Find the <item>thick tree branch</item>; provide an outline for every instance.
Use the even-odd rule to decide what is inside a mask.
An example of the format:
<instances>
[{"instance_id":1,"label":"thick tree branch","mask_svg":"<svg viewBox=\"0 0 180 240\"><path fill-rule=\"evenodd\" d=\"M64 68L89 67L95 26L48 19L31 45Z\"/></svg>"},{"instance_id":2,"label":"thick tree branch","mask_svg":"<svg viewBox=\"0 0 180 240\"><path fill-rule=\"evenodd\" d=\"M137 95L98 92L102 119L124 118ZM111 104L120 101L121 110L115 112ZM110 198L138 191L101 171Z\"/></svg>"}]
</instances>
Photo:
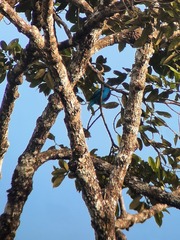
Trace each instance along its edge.
<instances>
[{"instance_id":1,"label":"thick tree branch","mask_svg":"<svg viewBox=\"0 0 180 240\"><path fill-rule=\"evenodd\" d=\"M37 45L38 45L39 49L43 49L44 45L44 39L41 35L39 31L34 25L32 26L26 23L27 22L23 20L5 0L1 0L0 3L0 12L11 22L16 26L18 30L24 34Z\"/></svg>"},{"instance_id":2,"label":"thick tree branch","mask_svg":"<svg viewBox=\"0 0 180 240\"><path fill-rule=\"evenodd\" d=\"M36 168L38 168L43 164L50 160L55 160L62 159L71 160L72 158L72 151L68 148L62 148L60 149L49 149L45 151L40 153L36 156L37 160L36 164Z\"/></svg>"},{"instance_id":3,"label":"thick tree branch","mask_svg":"<svg viewBox=\"0 0 180 240\"><path fill-rule=\"evenodd\" d=\"M62 58L59 54L57 45L57 41L55 44L55 34L53 28L53 23L51 20L51 10L52 6L48 0L43 4L50 7L47 13L44 7L44 16L46 27L51 34L51 36L46 35L46 40L48 39L49 42L51 42L50 50L47 51L48 57L46 61L52 73L55 80L55 91L58 92L64 107L65 115L65 122L68 132L68 134L72 151L72 155L73 161L77 162L77 167L76 174L81 185L84 198L90 211L91 216L94 218L95 216L102 219L104 215L100 199L102 200L101 190L98 182L92 161L87 148L86 142L82 125L80 117L80 105L74 92L70 80L69 82L68 74L66 68L62 62ZM81 76L83 75L78 74L77 77ZM46 20L46 15L48 17Z\"/></svg>"},{"instance_id":4,"label":"thick tree branch","mask_svg":"<svg viewBox=\"0 0 180 240\"><path fill-rule=\"evenodd\" d=\"M12 185L10 190L8 190L8 199L4 213L0 217L0 239L6 240L10 240L14 239L15 233L19 225L20 221L20 216L24 205L32 189L32 178L36 169L37 169L36 162L36 157L43 146L48 136L50 128L51 128L55 121L59 112L62 108L58 95L54 94L49 98L49 102L47 106L40 117L38 118L35 130L26 149L23 154L19 157L18 164L14 172L11 185Z\"/></svg>"},{"instance_id":5,"label":"thick tree branch","mask_svg":"<svg viewBox=\"0 0 180 240\"><path fill-rule=\"evenodd\" d=\"M0 110L0 177L1 179L1 175L3 160L5 152L6 153L9 146L8 137L8 130L10 119L12 113L14 108L14 104L15 100L19 97L18 88L18 86L13 84L7 83L3 99L2 104ZM22 76L18 77L21 78L22 78Z\"/></svg>"},{"instance_id":6,"label":"thick tree branch","mask_svg":"<svg viewBox=\"0 0 180 240\"><path fill-rule=\"evenodd\" d=\"M7 1L9 5L13 8L18 1L19 0L7 0L6 3ZM0 22L4 16L1 14L0 15Z\"/></svg>"},{"instance_id":7,"label":"thick tree branch","mask_svg":"<svg viewBox=\"0 0 180 240\"><path fill-rule=\"evenodd\" d=\"M2 169L3 159L4 155L7 150L9 145L8 140L8 130L10 119L14 106L15 100L17 99L19 95L18 91L18 87L22 82L22 76L23 72L27 69L28 64L30 64L34 59L33 53L34 53L33 49L28 44L23 54L23 61L19 62L8 72L7 79L8 83L7 83L5 91L0 110L0 177L1 175L1 167Z\"/></svg>"},{"instance_id":8,"label":"thick tree branch","mask_svg":"<svg viewBox=\"0 0 180 240\"><path fill-rule=\"evenodd\" d=\"M114 168L114 170L110 176L110 180L106 191L106 195L107 205L111 208L110 212L115 212L117 201L119 197L119 191L122 187L127 170L131 162L132 154L136 148L136 140L140 122L141 114L141 106L145 84L146 79L146 75L149 61L153 52L153 48L152 43L147 43L142 48L137 50L135 58L135 63L132 69L131 78L130 84L129 97L125 111L124 117L123 132L122 139L120 145L120 150L117 156L116 160L117 164Z\"/></svg>"},{"instance_id":9,"label":"thick tree branch","mask_svg":"<svg viewBox=\"0 0 180 240\"><path fill-rule=\"evenodd\" d=\"M149 186L149 184L143 182L138 179L138 177L132 176L127 176L125 179L125 183L132 191L136 193L141 194L148 197L153 199L162 204L167 204L172 207L174 207L180 209L180 190L177 190L170 193L168 192L166 192L157 187L153 186Z\"/></svg>"},{"instance_id":10,"label":"thick tree branch","mask_svg":"<svg viewBox=\"0 0 180 240\"><path fill-rule=\"evenodd\" d=\"M167 192L163 190L160 188L154 186L150 186L149 184L142 181L137 177L139 176L134 176L130 169L129 169L126 175L124 182L125 187L129 188L134 192L138 194L141 194L155 200L159 203L164 204L168 203L168 206L173 207L180 209L180 190L178 189L171 192ZM98 158L93 158L93 162L96 170L100 172L107 177L109 177L114 167L109 163Z\"/></svg>"},{"instance_id":11,"label":"thick tree branch","mask_svg":"<svg viewBox=\"0 0 180 240\"><path fill-rule=\"evenodd\" d=\"M135 214L127 214L123 219L123 217L116 220L116 225L115 223L116 228L125 229L127 229L136 223L142 223L146 220L150 218L156 214L162 211L168 207L168 205L166 204L157 204L155 205L149 209L146 209L139 213Z\"/></svg>"},{"instance_id":12,"label":"thick tree branch","mask_svg":"<svg viewBox=\"0 0 180 240\"><path fill-rule=\"evenodd\" d=\"M144 182L139 179L138 180L138 176L134 176L132 172L128 171L124 181L124 185L129 188L134 192L138 194L142 194L144 196L148 197L157 201L157 203L163 204L167 203L169 207L174 207L178 209L180 209L180 190L178 189L171 192L167 192L159 188L154 186L150 186L149 184ZM37 160L36 161L36 168L38 168L43 164L50 160L57 160L59 159L72 160L72 151L68 148L62 148L60 149L50 149L40 153L36 156ZM93 157L91 156L94 165L96 170L97 171L108 178L110 175L114 167L109 163L99 158Z\"/></svg>"},{"instance_id":13,"label":"thick tree branch","mask_svg":"<svg viewBox=\"0 0 180 240\"><path fill-rule=\"evenodd\" d=\"M40 0L32 0L31 2L33 11L32 12L32 21L31 25L35 25L38 29L39 31L41 30L43 21L42 16L42 4Z\"/></svg>"},{"instance_id":14,"label":"thick tree branch","mask_svg":"<svg viewBox=\"0 0 180 240\"><path fill-rule=\"evenodd\" d=\"M112 34L98 40L93 47L91 51L91 55L92 55L102 49L108 46L112 46L112 45L124 42L124 43L128 43L132 44L141 36L142 30L141 28L138 28L134 30L125 29L118 33Z\"/></svg>"},{"instance_id":15,"label":"thick tree branch","mask_svg":"<svg viewBox=\"0 0 180 240\"><path fill-rule=\"evenodd\" d=\"M84 0L69 0L69 2L70 2L81 8L84 12L85 13L88 15L92 13L93 12L93 8Z\"/></svg>"}]
</instances>

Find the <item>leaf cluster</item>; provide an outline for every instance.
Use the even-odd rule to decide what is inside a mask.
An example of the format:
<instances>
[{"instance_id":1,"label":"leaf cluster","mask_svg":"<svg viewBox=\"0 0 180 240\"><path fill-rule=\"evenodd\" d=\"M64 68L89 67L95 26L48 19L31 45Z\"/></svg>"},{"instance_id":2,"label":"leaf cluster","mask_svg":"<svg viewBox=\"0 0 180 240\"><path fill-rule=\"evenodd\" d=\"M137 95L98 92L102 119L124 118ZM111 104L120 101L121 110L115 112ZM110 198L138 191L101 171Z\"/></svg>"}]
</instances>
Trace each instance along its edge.
<instances>
[{"instance_id":1,"label":"leaf cluster","mask_svg":"<svg viewBox=\"0 0 180 240\"><path fill-rule=\"evenodd\" d=\"M15 38L17 39L14 39L8 44L3 40L0 41L0 83L4 81L7 75L7 72L12 69L15 64L19 61L21 60L22 54L22 49L19 43L19 39Z\"/></svg>"}]
</instances>

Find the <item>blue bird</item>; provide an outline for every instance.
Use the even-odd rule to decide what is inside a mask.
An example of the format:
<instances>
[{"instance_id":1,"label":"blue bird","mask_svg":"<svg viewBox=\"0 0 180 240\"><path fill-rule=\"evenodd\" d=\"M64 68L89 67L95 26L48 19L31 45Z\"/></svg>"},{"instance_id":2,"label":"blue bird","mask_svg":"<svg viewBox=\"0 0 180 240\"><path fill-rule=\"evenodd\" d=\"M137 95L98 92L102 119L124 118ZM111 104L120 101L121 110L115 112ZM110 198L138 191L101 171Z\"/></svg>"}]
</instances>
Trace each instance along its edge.
<instances>
[{"instance_id":1,"label":"blue bird","mask_svg":"<svg viewBox=\"0 0 180 240\"><path fill-rule=\"evenodd\" d=\"M101 88L95 91L91 98L90 97L90 101L88 105L88 109L89 111L94 104L100 105L100 101L102 105L103 104L109 99L111 92L110 88L105 86L102 86L102 95L101 92Z\"/></svg>"}]
</instances>

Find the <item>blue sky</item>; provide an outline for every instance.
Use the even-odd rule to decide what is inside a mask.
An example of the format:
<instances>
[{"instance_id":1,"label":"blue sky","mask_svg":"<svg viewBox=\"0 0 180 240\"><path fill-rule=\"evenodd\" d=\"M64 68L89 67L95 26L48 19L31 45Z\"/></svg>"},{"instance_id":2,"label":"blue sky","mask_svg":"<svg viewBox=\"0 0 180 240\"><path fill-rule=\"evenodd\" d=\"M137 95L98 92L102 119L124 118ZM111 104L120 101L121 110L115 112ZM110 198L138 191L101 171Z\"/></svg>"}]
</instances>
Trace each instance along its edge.
<instances>
[{"instance_id":1,"label":"blue sky","mask_svg":"<svg viewBox=\"0 0 180 240\"><path fill-rule=\"evenodd\" d=\"M21 221L21 225L18 230L15 240L19 240L26 239L26 240L39 239L47 240L54 239L60 239L69 240L73 239L84 240L90 240L94 239L94 234L90 224L90 220L89 215L80 193L77 192L74 185L74 181L67 178L59 188L52 189L51 178L52 166L58 164L52 161L43 165L37 172L34 177L33 191L29 197L22 214ZM10 188L11 177L14 169L17 163L18 156L24 151L34 128L38 116L40 116L47 103L47 99L43 94L39 94L38 89L30 89L25 81L19 89L20 93L20 97L16 102L15 109L11 121L9 133L9 138L10 146L5 158L3 168L3 177L0 181L0 212L3 211L6 201L6 190ZM170 215L166 213L163 221L163 225L160 229L152 218L143 224L137 224L130 229L126 234L129 240L139 239L140 240L176 240L179 233L178 225L180 217L180 211L173 209L169 209ZM92 138L88 140L90 150L95 147L99 148L98 154L102 155L107 153L106 146L110 144L109 138L104 132L100 118L92 128ZM113 46L103 52L108 58L109 63L117 70L122 70L122 67L131 67L134 57L129 49L125 52L119 54ZM20 34L14 27L5 20L0 23L0 40L4 40L8 42L13 39L19 37L22 45L27 44L27 39ZM57 142L69 145L69 142L66 136L66 131L63 125L63 113L60 114L51 132L56 135ZM84 123L86 124L91 114L84 109L88 106L83 106L82 109L85 110L82 117ZM112 109L112 114L106 113L107 121L110 123L115 113ZM5 81L0 87L0 100L2 99L5 85ZM48 140L44 149L48 148L49 146L54 145L52 141ZM125 196L128 206L130 200ZM146 155L152 154L147 150Z\"/></svg>"}]
</instances>

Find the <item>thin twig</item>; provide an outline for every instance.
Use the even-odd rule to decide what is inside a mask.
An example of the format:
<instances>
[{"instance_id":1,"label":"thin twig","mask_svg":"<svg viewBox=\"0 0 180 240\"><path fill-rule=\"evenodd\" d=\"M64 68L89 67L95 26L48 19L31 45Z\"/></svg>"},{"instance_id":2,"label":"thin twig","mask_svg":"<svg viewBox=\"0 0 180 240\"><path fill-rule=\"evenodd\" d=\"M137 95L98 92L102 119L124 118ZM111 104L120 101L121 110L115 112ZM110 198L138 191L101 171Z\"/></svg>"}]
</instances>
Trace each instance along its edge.
<instances>
[{"instance_id":1,"label":"thin twig","mask_svg":"<svg viewBox=\"0 0 180 240\"><path fill-rule=\"evenodd\" d=\"M94 119L96 120L93 120L94 121L90 124L91 119L92 119L93 115L92 114L88 122L87 126L87 130L89 130L92 126L99 118L101 115L100 113L99 116ZM96 113L99 109L99 108L95 111Z\"/></svg>"},{"instance_id":2,"label":"thin twig","mask_svg":"<svg viewBox=\"0 0 180 240\"><path fill-rule=\"evenodd\" d=\"M67 25L55 11L54 10L53 17L54 15L54 19L58 25L62 25L64 29L64 30L67 35L69 39L69 41L72 41L72 35L70 30L69 29Z\"/></svg>"},{"instance_id":3,"label":"thin twig","mask_svg":"<svg viewBox=\"0 0 180 240\"><path fill-rule=\"evenodd\" d=\"M102 109L101 102L100 103L100 110L102 119L105 127L110 138L112 145L113 146L117 148L118 149L119 148L115 143L112 137L109 129L105 120Z\"/></svg>"}]
</instances>

